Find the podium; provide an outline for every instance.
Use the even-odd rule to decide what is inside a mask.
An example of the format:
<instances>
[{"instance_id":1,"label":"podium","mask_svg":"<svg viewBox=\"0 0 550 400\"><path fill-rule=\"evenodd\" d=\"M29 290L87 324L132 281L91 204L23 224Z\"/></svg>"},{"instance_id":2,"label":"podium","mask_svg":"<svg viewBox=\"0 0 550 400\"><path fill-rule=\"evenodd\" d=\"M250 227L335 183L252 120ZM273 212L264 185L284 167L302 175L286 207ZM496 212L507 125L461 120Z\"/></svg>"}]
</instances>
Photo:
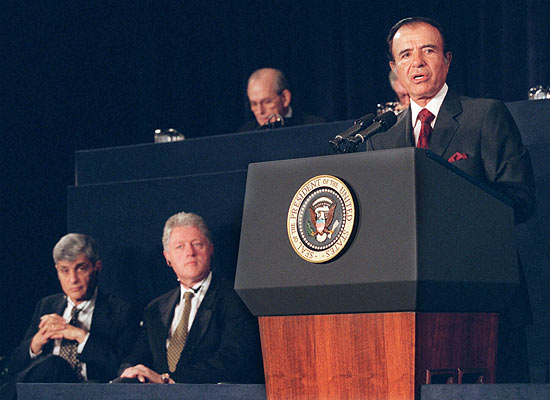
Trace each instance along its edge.
<instances>
[{"instance_id":1,"label":"podium","mask_svg":"<svg viewBox=\"0 0 550 400\"><path fill-rule=\"evenodd\" d=\"M419 399L420 385L428 383L494 383L498 322L498 313L508 308L519 285L512 207L507 199L485 187L428 151L414 148L404 148L372 152L308 158L250 164L247 179L235 288L252 313L259 317L268 399ZM311 262L294 250L289 234L289 212L305 182L317 176L335 176L352 194L354 206L353 227L349 239L337 256L324 262Z\"/></svg>"}]
</instances>

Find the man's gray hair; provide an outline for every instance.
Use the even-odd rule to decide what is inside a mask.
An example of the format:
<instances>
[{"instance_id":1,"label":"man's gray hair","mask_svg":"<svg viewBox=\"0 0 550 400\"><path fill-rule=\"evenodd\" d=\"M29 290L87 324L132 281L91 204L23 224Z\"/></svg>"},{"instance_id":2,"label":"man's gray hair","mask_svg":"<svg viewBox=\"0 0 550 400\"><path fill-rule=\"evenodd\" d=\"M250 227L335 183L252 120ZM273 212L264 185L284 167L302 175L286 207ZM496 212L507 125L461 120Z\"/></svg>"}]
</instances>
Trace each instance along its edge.
<instances>
[{"instance_id":1,"label":"man's gray hair","mask_svg":"<svg viewBox=\"0 0 550 400\"><path fill-rule=\"evenodd\" d=\"M184 226L196 227L208 240L211 244L211 235L206 224L203 219L203 218L198 215L193 213L180 212L168 218L165 224L163 232L162 241L164 250L167 250L170 238L173 228L178 227L186 227Z\"/></svg>"},{"instance_id":2,"label":"man's gray hair","mask_svg":"<svg viewBox=\"0 0 550 400\"><path fill-rule=\"evenodd\" d=\"M290 90L289 84L284 74L281 70L273 68L262 68L253 72L248 79L248 84L253 80L265 77L270 75L274 75L275 85L275 90L279 95L282 91L287 89Z\"/></svg>"},{"instance_id":3,"label":"man's gray hair","mask_svg":"<svg viewBox=\"0 0 550 400\"><path fill-rule=\"evenodd\" d=\"M73 233L69 233L61 238L53 248L53 259L56 264L62 260L73 261L84 253L88 259L94 264L99 260L99 255L97 243L93 238L85 234Z\"/></svg>"}]
</instances>

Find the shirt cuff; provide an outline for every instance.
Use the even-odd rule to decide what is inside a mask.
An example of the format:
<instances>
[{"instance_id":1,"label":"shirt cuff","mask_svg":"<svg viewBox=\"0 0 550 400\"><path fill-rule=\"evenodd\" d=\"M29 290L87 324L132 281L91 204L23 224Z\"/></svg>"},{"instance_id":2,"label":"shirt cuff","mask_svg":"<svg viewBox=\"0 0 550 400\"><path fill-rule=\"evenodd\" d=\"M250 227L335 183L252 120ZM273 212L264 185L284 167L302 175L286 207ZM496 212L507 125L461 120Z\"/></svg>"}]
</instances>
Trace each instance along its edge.
<instances>
[{"instance_id":1,"label":"shirt cuff","mask_svg":"<svg viewBox=\"0 0 550 400\"><path fill-rule=\"evenodd\" d=\"M41 351L38 353L37 354L33 353L31 348L29 345L29 354L31 359L33 359L37 358L41 353L42 355L42 351Z\"/></svg>"}]
</instances>

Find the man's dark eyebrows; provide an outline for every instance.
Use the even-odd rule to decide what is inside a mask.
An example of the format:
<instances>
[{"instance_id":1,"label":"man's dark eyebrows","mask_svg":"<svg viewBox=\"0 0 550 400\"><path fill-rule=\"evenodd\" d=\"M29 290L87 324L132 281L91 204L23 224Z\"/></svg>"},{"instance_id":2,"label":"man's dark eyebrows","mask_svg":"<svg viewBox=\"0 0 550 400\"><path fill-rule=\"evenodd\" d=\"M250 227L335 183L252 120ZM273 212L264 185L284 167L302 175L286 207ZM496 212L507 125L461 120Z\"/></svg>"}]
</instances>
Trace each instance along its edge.
<instances>
[{"instance_id":1,"label":"man's dark eyebrows","mask_svg":"<svg viewBox=\"0 0 550 400\"><path fill-rule=\"evenodd\" d=\"M410 52L411 50L411 48L407 48L402 50L398 53L399 56L403 54L403 53Z\"/></svg>"},{"instance_id":2,"label":"man's dark eyebrows","mask_svg":"<svg viewBox=\"0 0 550 400\"><path fill-rule=\"evenodd\" d=\"M426 45L422 45L421 48L422 49L428 48L433 49L437 49L437 45L433 44L424 44Z\"/></svg>"},{"instance_id":3,"label":"man's dark eyebrows","mask_svg":"<svg viewBox=\"0 0 550 400\"><path fill-rule=\"evenodd\" d=\"M86 266L88 265L88 261L86 261L76 264L75 268L82 267L82 266Z\"/></svg>"}]
</instances>

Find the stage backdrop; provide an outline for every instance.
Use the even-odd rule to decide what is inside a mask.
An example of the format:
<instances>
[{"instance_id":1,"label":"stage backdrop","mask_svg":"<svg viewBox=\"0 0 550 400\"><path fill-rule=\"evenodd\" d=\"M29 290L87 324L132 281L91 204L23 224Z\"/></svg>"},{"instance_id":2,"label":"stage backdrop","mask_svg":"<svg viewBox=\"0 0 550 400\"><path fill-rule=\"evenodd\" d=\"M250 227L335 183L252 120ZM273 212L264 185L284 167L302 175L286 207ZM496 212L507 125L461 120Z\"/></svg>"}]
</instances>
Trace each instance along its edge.
<instances>
[{"instance_id":1,"label":"stage backdrop","mask_svg":"<svg viewBox=\"0 0 550 400\"><path fill-rule=\"evenodd\" d=\"M439 0L384 2L342 0L312 1L233 1L219 2L162 0L71 2L56 0L3 3L0 15L0 47L2 51L0 90L0 120L2 143L0 147L0 208L2 268L4 272L0 287L0 323L4 328L0 334L0 356L6 354L21 339L38 298L59 290L50 255L52 246L66 230L66 186L74 184L74 150L80 150L151 142L154 128L176 128L189 137L201 137L234 131L250 114L245 105L245 88L247 76L257 67L272 66L284 69L291 83L294 105L333 121L353 119L372 111L377 104L394 98L387 81L385 37L392 24L404 17L421 13L445 24L453 55L449 84L466 95L495 97L507 101L526 99L528 87L539 84L550 85L550 9L546 1L522 0L443 2Z\"/></svg>"}]
</instances>

